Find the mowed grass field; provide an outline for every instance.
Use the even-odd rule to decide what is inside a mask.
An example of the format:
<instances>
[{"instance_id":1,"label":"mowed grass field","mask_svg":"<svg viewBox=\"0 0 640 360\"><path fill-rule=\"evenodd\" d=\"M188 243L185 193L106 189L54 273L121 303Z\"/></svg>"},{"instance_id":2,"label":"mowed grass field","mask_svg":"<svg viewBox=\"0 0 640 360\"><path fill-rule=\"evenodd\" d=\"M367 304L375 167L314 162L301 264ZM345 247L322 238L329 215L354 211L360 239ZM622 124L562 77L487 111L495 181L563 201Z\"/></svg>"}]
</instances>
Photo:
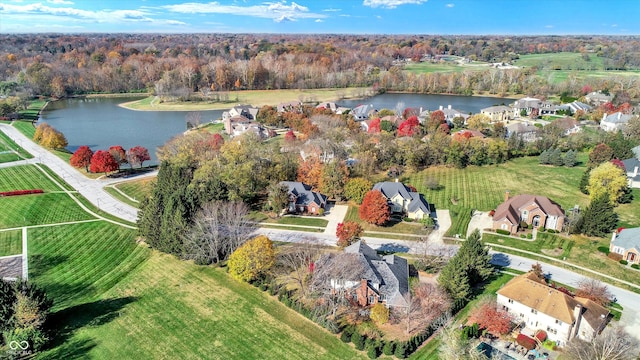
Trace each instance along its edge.
<instances>
[{"instance_id":1,"label":"mowed grass field","mask_svg":"<svg viewBox=\"0 0 640 360\"><path fill-rule=\"evenodd\" d=\"M230 91L225 93L228 97L228 101L215 102L211 101L193 102L160 102L153 97L148 97L137 101L121 104L121 106L134 110L153 111L186 111L209 110L223 110L227 109L232 105L240 103L245 104L251 104L258 107L265 105L270 105L274 106L283 102L299 101L308 102L320 102L335 101L343 98L364 97L369 93L369 88L342 88L340 89L319 89L299 90L293 89L271 90L250 90Z\"/></svg>"},{"instance_id":2,"label":"mowed grass field","mask_svg":"<svg viewBox=\"0 0 640 360\"><path fill-rule=\"evenodd\" d=\"M234 280L221 268L199 266L153 250L136 241L137 231L95 218L83 211L34 165L0 169L0 189L43 188L48 194L0 198L5 210L0 221L0 229L22 225L32 225L27 231L30 280L43 288L54 301L51 323L57 331L50 348L36 357L47 359L97 358L102 359L159 358L174 359L353 359L364 357L335 336L280 303L274 298L254 287ZM0 254L21 253L21 229L0 232ZM74 224L55 225L51 223L90 219ZM45 204L32 200L48 198L52 200Z\"/></svg>"},{"instance_id":3,"label":"mowed grass field","mask_svg":"<svg viewBox=\"0 0 640 360\"><path fill-rule=\"evenodd\" d=\"M0 163L9 162L25 159L33 158L33 155L32 155L22 148L11 139L7 135L0 131Z\"/></svg>"},{"instance_id":4,"label":"mowed grass field","mask_svg":"<svg viewBox=\"0 0 640 360\"><path fill-rule=\"evenodd\" d=\"M429 168L417 173L406 176L404 182L413 185L424 195L427 200L439 209L450 209L453 223L449 234L466 234L466 228L472 210L488 211L494 209L504 201L505 193L508 189L511 195L526 194L533 194L546 196L560 204L565 210L569 210L576 204L583 208L589 204L589 197L581 193L578 188L581 177L586 167L582 165L571 168L539 165L537 157L525 157L513 159L503 164L482 167L472 166L462 169L442 166ZM634 190L635 198L630 204L619 205L616 209L620 217L620 223L629 226L640 226L640 199L637 195L639 191ZM429 190L425 183L428 178L435 178L442 187L438 190ZM583 165L586 161L586 154L580 154L579 159Z\"/></svg>"}]
</instances>

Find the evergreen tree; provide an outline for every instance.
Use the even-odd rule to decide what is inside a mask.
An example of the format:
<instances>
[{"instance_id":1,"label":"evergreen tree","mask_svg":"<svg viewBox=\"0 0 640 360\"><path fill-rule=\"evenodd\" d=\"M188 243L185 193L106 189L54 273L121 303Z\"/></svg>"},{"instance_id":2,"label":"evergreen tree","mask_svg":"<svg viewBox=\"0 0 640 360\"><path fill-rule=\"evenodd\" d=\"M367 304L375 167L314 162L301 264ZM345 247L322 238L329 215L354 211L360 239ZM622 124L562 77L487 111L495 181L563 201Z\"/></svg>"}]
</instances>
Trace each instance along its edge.
<instances>
[{"instance_id":1,"label":"evergreen tree","mask_svg":"<svg viewBox=\"0 0 640 360\"><path fill-rule=\"evenodd\" d=\"M550 149L546 149L548 150L544 150L539 156L539 163L545 165L550 163Z\"/></svg>"},{"instance_id":2,"label":"evergreen tree","mask_svg":"<svg viewBox=\"0 0 640 360\"><path fill-rule=\"evenodd\" d=\"M563 162L563 165L567 167L573 167L575 166L577 162L577 158L576 154L573 150L569 150L565 155Z\"/></svg>"},{"instance_id":3,"label":"evergreen tree","mask_svg":"<svg viewBox=\"0 0 640 360\"><path fill-rule=\"evenodd\" d=\"M584 194L588 194L587 186L589 185L590 171L590 170L588 167L583 174L580 181L579 186L580 191Z\"/></svg>"},{"instance_id":4,"label":"evergreen tree","mask_svg":"<svg viewBox=\"0 0 640 360\"><path fill-rule=\"evenodd\" d=\"M608 193L603 193L592 200L588 207L585 210L583 214L581 228L581 232L589 236L593 236L606 237L617 226L618 216L614 211L614 207L609 198Z\"/></svg>"},{"instance_id":5,"label":"evergreen tree","mask_svg":"<svg viewBox=\"0 0 640 360\"><path fill-rule=\"evenodd\" d=\"M563 164L562 152L558 147L551 152L550 159L550 164L554 165L555 166L562 166Z\"/></svg>"}]
</instances>

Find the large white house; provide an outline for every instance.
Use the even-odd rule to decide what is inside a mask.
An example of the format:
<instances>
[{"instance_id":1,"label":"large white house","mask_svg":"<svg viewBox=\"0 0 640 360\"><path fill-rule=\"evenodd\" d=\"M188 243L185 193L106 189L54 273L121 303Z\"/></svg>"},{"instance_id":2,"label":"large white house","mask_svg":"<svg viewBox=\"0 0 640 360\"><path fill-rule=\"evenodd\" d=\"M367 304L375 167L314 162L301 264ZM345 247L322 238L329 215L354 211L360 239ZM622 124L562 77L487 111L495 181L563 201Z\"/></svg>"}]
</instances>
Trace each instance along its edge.
<instances>
[{"instance_id":1,"label":"large white house","mask_svg":"<svg viewBox=\"0 0 640 360\"><path fill-rule=\"evenodd\" d=\"M533 333L537 330L544 330L547 334L548 339L555 341L561 347L575 337L589 342L604 329L611 317L607 309L589 299L571 296L549 286L538 279L534 273L530 272L514 278L497 291L497 308L507 310L518 322L526 324L524 332Z\"/></svg>"},{"instance_id":2,"label":"large white house","mask_svg":"<svg viewBox=\"0 0 640 360\"><path fill-rule=\"evenodd\" d=\"M604 114L602 119L600 123L600 128L608 132L617 132L618 130L622 130L633 116L632 114L624 114L621 112L617 112L609 115Z\"/></svg>"},{"instance_id":3,"label":"large white house","mask_svg":"<svg viewBox=\"0 0 640 360\"><path fill-rule=\"evenodd\" d=\"M387 198L392 212L397 213L404 213L410 218L420 220L430 216L431 212L431 208L429 204L420 193L413 191L407 186L400 182L379 182L374 185L373 190L378 190Z\"/></svg>"},{"instance_id":4,"label":"large white house","mask_svg":"<svg viewBox=\"0 0 640 360\"><path fill-rule=\"evenodd\" d=\"M631 158L622 161L625 168L629 187L634 188L640 188L640 158Z\"/></svg>"}]
</instances>

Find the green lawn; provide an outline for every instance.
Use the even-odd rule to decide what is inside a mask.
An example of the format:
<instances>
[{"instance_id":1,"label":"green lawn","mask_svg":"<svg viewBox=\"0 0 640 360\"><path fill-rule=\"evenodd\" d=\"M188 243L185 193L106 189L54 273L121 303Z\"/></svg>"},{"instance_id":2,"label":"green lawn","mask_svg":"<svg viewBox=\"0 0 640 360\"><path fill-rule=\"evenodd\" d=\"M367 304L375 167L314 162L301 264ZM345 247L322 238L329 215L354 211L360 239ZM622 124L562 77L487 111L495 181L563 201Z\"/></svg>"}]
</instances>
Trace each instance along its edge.
<instances>
[{"instance_id":1,"label":"green lawn","mask_svg":"<svg viewBox=\"0 0 640 360\"><path fill-rule=\"evenodd\" d=\"M404 70L415 73L419 74L437 72L460 72L471 69L469 67L461 66L457 64L451 63L438 63L422 62L417 63L409 63L404 66ZM487 69L486 67L483 69Z\"/></svg>"},{"instance_id":2,"label":"green lawn","mask_svg":"<svg viewBox=\"0 0 640 360\"><path fill-rule=\"evenodd\" d=\"M361 220L358 213L359 206L350 204L344 221L351 221L359 223L364 228L364 236L369 236L368 232L372 231L381 232L420 235L427 235L428 231L419 223L412 223L392 221L388 224L383 226L378 226L367 223Z\"/></svg>"},{"instance_id":3,"label":"green lawn","mask_svg":"<svg viewBox=\"0 0 640 360\"><path fill-rule=\"evenodd\" d=\"M16 128L21 132L27 137L30 139L32 139L35 133L35 128L32 122L30 121L16 121L12 123L15 128Z\"/></svg>"},{"instance_id":4,"label":"green lawn","mask_svg":"<svg viewBox=\"0 0 640 360\"><path fill-rule=\"evenodd\" d=\"M22 231L18 229L19 230L14 230L4 231L0 232L0 256L18 255L22 253Z\"/></svg>"},{"instance_id":5,"label":"green lawn","mask_svg":"<svg viewBox=\"0 0 640 360\"><path fill-rule=\"evenodd\" d=\"M267 218L264 222L271 222L284 225L297 225L306 226L323 227L327 227L328 221L322 218L313 218L294 216L284 216L277 219L271 219Z\"/></svg>"},{"instance_id":6,"label":"green lawn","mask_svg":"<svg viewBox=\"0 0 640 360\"><path fill-rule=\"evenodd\" d=\"M0 163L4 162L8 162L20 160L33 158L33 156L17 144L11 139L7 135L0 131Z\"/></svg>"},{"instance_id":7,"label":"green lawn","mask_svg":"<svg viewBox=\"0 0 640 360\"><path fill-rule=\"evenodd\" d=\"M584 59L580 53L562 52L557 53L531 54L524 55L520 55L519 58L513 61L513 65L524 67L537 67L538 69L557 70L568 70L572 69L577 70L604 70L603 62L603 58L599 57L594 54L588 54L588 60Z\"/></svg>"},{"instance_id":8,"label":"green lawn","mask_svg":"<svg viewBox=\"0 0 640 360\"><path fill-rule=\"evenodd\" d=\"M31 102L27 108L27 110L23 110L19 111L20 119L34 121L38 119L38 114L40 110L44 107L47 101L43 99L38 99L40 100L35 100Z\"/></svg>"},{"instance_id":9,"label":"green lawn","mask_svg":"<svg viewBox=\"0 0 640 360\"><path fill-rule=\"evenodd\" d=\"M129 181L115 185L119 190L126 194L130 197L140 201L151 194L155 182L155 178L147 178L145 179L135 180Z\"/></svg>"}]
</instances>

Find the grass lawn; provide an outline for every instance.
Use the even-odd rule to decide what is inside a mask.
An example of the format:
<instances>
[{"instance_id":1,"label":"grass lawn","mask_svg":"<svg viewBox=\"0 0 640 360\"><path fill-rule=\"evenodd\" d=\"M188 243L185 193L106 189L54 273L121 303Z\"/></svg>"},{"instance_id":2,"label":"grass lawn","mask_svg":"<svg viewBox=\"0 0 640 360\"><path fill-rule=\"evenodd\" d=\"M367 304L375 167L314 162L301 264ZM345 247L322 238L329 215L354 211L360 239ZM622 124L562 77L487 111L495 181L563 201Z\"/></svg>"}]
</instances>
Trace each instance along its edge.
<instances>
[{"instance_id":1,"label":"grass lawn","mask_svg":"<svg viewBox=\"0 0 640 360\"><path fill-rule=\"evenodd\" d=\"M390 221L388 225L380 226L373 225L365 222L360 219L358 214L359 206L350 204L344 220L347 221L352 221L360 224L364 230L363 236L369 236L368 231L406 234L423 235L427 235L428 231L419 223L411 223L400 221L401 222L394 221Z\"/></svg>"},{"instance_id":2,"label":"grass lawn","mask_svg":"<svg viewBox=\"0 0 640 360\"><path fill-rule=\"evenodd\" d=\"M513 277L512 275L501 273L494 278L483 290L476 298L467 304L454 318L455 321L460 321L468 317L470 311L474 309L478 304L482 300L489 296L495 297L497 291ZM439 360L439 350L440 342L438 337L435 337L409 357L409 359L420 360Z\"/></svg>"},{"instance_id":3,"label":"grass lawn","mask_svg":"<svg viewBox=\"0 0 640 360\"><path fill-rule=\"evenodd\" d=\"M0 232L0 256L5 256L22 254L22 230L18 229L19 230L14 230L4 231Z\"/></svg>"},{"instance_id":4,"label":"grass lawn","mask_svg":"<svg viewBox=\"0 0 640 360\"><path fill-rule=\"evenodd\" d=\"M20 119L32 121L36 121L38 118L38 114L42 108L46 105L47 101L43 99L38 99L40 100L35 100L30 103L26 110L19 111Z\"/></svg>"},{"instance_id":5,"label":"grass lawn","mask_svg":"<svg viewBox=\"0 0 640 360\"><path fill-rule=\"evenodd\" d=\"M153 97L148 97L144 99L128 103L120 105L133 110L160 111L182 111L215 110L226 109L235 104L242 103L251 104L258 107L265 105L276 105L283 102L297 101L312 102L334 101L345 98L351 98L364 97L368 94L369 88L343 88L339 89L321 89L299 90L292 89L274 90L255 90L233 91L228 92L229 101L220 102L163 102L153 101Z\"/></svg>"},{"instance_id":6,"label":"grass lawn","mask_svg":"<svg viewBox=\"0 0 640 360\"><path fill-rule=\"evenodd\" d=\"M14 121L12 125L16 128L27 137L30 139L32 139L35 133L35 128L32 122L30 121Z\"/></svg>"},{"instance_id":7,"label":"grass lawn","mask_svg":"<svg viewBox=\"0 0 640 360\"><path fill-rule=\"evenodd\" d=\"M134 180L125 182L115 185L118 189L132 198L139 201L150 195L153 189L155 181L155 178L144 178L146 179Z\"/></svg>"},{"instance_id":8,"label":"grass lawn","mask_svg":"<svg viewBox=\"0 0 640 360\"><path fill-rule=\"evenodd\" d=\"M487 211L495 208L504 201L505 191L509 190L511 195L526 194L533 194L546 196L560 204L566 210L577 204L583 209L589 202L588 196L581 193L577 186L585 169L585 164L571 168L539 165L537 157L524 157L511 160L503 164L488 166L470 166L464 169L442 166L428 168L420 172L407 175L401 180L416 187L437 209L450 209L453 224L447 235L465 234L472 209ZM640 190L633 189L634 199L630 204L619 205L616 210L620 218L620 224L629 227L640 226ZM442 187L438 190L429 190L424 183L428 178L435 178ZM586 160L586 154L580 154L578 160L584 164Z\"/></svg>"},{"instance_id":9,"label":"grass lawn","mask_svg":"<svg viewBox=\"0 0 640 360\"><path fill-rule=\"evenodd\" d=\"M276 219L272 219L268 218L264 220L264 222L271 223L275 223L285 225L299 225L303 226L326 227L329 221L321 218L313 218L294 216L284 216Z\"/></svg>"},{"instance_id":10,"label":"grass lawn","mask_svg":"<svg viewBox=\"0 0 640 360\"><path fill-rule=\"evenodd\" d=\"M473 69L473 67L470 68L465 66L461 66L457 64L453 63L440 63L420 62L418 63L409 63L404 66L404 70L415 73L419 74L437 72L461 72L466 70ZM479 69L488 69L486 67Z\"/></svg>"},{"instance_id":11,"label":"grass lawn","mask_svg":"<svg viewBox=\"0 0 640 360\"><path fill-rule=\"evenodd\" d=\"M33 156L17 144L11 139L7 135L0 131L0 152L3 152L0 155L0 162L9 162L18 160L27 159L33 158Z\"/></svg>"}]
</instances>

